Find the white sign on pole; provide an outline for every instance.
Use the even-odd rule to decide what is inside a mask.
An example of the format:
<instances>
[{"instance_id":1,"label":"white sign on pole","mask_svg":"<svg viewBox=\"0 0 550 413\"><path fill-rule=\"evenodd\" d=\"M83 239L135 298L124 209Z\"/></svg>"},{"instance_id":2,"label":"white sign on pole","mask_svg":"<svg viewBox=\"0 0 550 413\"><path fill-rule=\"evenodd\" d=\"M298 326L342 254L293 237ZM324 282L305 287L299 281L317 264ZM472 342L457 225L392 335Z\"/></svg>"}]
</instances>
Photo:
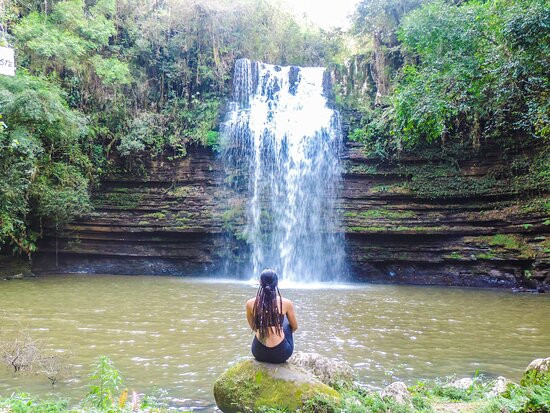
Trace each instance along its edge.
<instances>
[{"instance_id":1,"label":"white sign on pole","mask_svg":"<svg viewBox=\"0 0 550 413\"><path fill-rule=\"evenodd\" d=\"M11 76L15 76L15 66L14 49L6 47L0 47L0 74Z\"/></svg>"}]
</instances>

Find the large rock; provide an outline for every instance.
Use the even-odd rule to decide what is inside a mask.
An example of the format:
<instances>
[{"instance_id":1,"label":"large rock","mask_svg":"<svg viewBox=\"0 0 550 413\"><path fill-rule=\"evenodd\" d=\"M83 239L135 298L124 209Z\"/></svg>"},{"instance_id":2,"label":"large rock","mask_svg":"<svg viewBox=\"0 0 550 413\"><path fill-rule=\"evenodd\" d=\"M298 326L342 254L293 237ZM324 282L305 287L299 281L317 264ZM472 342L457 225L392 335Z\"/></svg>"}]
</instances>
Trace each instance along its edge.
<instances>
[{"instance_id":1,"label":"large rock","mask_svg":"<svg viewBox=\"0 0 550 413\"><path fill-rule=\"evenodd\" d=\"M513 385L515 384L503 376L499 376L492 384L491 390L486 394L491 397L495 397L500 395L506 392L508 388L509 385Z\"/></svg>"},{"instance_id":2,"label":"large rock","mask_svg":"<svg viewBox=\"0 0 550 413\"><path fill-rule=\"evenodd\" d=\"M454 388L460 390L467 390L471 388L474 384L474 379L470 378L462 378L454 381L448 384L448 387Z\"/></svg>"},{"instance_id":3,"label":"large rock","mask_svg":"<svg viewBox=\"0 0 550 413\"><path fill-rule=\"evenodd\" d=\"M351 366L346 362L328 358L317 353L299 352L295 352L288 361L288 363L301 367L311 373L322 382L327 385L334 388L348 388L353 386L354 378L354 372Z\"/></svg>"},{"instance_id":4,"label":"large rock","mask_svg":"<svg viewBox=\"0 0 550 413\"><path fill-rule=\"evenodd\" d=\"M550 384L550 357L547 358L535 359L528 366L522 378L520 383L522 386Z\"/></svg>"},{"instance_id":5,"label":"large rock","mask_svg":"<svg viewBox=\"0 0 550 413\"><path fill-rule=\"evenodd\" d=\"M384 390L379 394L383 398L390 398L394 400L398 404L412 406L412 397L405 383L401 382L394 382L384 388Z\"/></svg>"},{"instance_id":6,"label":"large rock","mask_svg":"<svg viewBox=\"0 0 550 413\"><path fill-rule=\"evenodd\" d=\"M229 369L217 379L214 385L214 397L219 408L225 413L254 412L264 408L278 408L293 412L303 407L306 402L317 398L323 398L334 401L335 405L339 403L340 397L338 392L325 384L312 374L300 367L288 363L278 364L264 363L253 360L247 360L238 363Z\"/></svg>"}]
</instances>

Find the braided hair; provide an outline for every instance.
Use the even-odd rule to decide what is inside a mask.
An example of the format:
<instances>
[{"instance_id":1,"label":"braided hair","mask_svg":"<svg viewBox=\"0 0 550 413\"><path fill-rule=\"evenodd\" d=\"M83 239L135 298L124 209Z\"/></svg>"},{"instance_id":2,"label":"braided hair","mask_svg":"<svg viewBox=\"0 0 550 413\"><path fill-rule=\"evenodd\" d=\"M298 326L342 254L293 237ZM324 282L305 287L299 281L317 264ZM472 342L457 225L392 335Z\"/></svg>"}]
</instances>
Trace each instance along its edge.
<instances>
[{"instance_id":1,"label":"braided hair","mask_svg":"<svg viewBox=\"0 0 550 413\"><path fill-rule=\"evenodd\" d=\"M253 310L253 322L254 330L259 331L260 340L265 340L269 332L270 327L275 328L277 335L282 335L282 329L281 315L282 307L282 298L278 286L278 277L276 272L271 269L265 269L260 276L260 286L258 290ZM277 302L277 294L279 298L280 308Z\"/></svg>"}]
</instances>

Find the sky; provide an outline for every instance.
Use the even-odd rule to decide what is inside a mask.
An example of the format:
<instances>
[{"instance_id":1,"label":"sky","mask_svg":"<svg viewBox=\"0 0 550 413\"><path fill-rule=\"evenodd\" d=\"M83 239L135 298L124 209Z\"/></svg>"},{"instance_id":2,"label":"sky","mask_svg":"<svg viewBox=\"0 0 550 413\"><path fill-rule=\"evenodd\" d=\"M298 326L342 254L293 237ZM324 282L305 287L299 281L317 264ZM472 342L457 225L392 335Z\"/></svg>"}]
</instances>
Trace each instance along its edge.
<instances>
[{"instance_id":1,"label":"sky","mask_svg":"<svg viewBox=\"0 0 550 413\"><path fill-rule=\"evenodd\" d=\"M300 17L304 14L313 22L326 29L333 27L349 28L350 23L348 17L354 10L359 0L281 0L282 3L288 5L290 11Z\"/></svg>"}]
</instances>

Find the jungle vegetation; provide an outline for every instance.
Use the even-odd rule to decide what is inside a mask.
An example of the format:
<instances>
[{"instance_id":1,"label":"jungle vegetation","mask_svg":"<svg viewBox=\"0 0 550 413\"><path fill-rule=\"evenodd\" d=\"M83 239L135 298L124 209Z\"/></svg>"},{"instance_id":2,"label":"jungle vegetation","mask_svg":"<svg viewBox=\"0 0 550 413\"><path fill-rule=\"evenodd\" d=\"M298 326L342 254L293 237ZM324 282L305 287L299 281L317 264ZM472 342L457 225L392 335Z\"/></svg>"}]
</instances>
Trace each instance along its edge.
<instances>
[{"instance_id":1,"label":"jungle vegetation","mask_svg":"<svg viewBox=\"0 0 550 413\"><path fill-rule=\"evenodd\" d=\"M470 142L478 149L483 142L505 140L509 143L538 141L547 143L549 138L549 79L548 57L550 53L550 2L543 0L510 1L506 0L434 1L409 0L364 0L359 5L353 18L353 33L357 38L370 41L376 60L385 59L386 65L375 74L381 96L375 106L363 108L362 127L355 130L356 138L372 145L382 154L408 149L416 149L418 145L455 140Z\"/></svg>"},{"instance_id":2,"label":"jungle vegetation","mask_svg":"<svg viewBox=\"0 0 550 413\"><path fill-rule=\"evenodd\" d=\"M30 256L45 225L58 227L91 210L90 191L112 168L138 169L143 158L159 156L184 157L189 145L217 146L219 120L230 94L231 72L235 58L246 57L276 64L323 65L342 69L354 55L364 55L371 66L375 93L361 103L346 95L336 98L343 109L358 113L349 138L363 143L365 149L382 158L395 158L404 152L465 146L475 149L488 145L541 148L535 162L538 185L550 185L548 153L549 127L550 8L547 0L360 0L349 31L323 30L290 15L283 8L265 0L222 1L206 0L6 0L0 14L2 25L7 29L0 42L16 49L17 77L0 76L0 249Z\"/></svg>"},{"instance_id":3,"label":"jungle vegetation","mask_svg":"<svg viewBox=\"0 0 550 413\"><path fill-rule=\"evenodd\" d=\"M189 144L216 145L218 123L222 104L230 92L231 72L235 59L242 57L283 64L322 65L332 61L340 51L337 33L330 33L297 21L289 14L266 1L247 0L236 5L232 1L156 0L108 0L22 1L6 1L2 24L8 29L1 42L13 45L17 52L17 77L0 76L0 245L28 255L34 251L44 222L58 226L91 209L89 190L116 163L132 167L143 157L157 156L161 152L170 156L185 156Z\"/></svg>"}]
</instances>

